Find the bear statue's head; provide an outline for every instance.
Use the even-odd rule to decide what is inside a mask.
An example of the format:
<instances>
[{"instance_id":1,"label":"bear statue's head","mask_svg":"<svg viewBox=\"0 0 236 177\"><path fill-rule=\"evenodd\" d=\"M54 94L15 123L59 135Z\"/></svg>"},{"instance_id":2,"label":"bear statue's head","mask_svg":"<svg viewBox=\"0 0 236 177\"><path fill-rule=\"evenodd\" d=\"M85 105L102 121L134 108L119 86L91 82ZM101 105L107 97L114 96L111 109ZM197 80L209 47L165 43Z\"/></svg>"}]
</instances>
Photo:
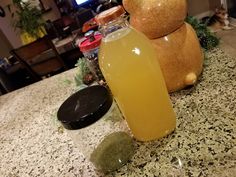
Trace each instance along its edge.
<instances>
[{"instance_id":1,"label":"bear statue's head","mask_svg":"<svg viewBox=\"0 0 236 177\"><path fill-rule=\"evenodd\" d=\"M176 30L182 25L183 25L187 14L187 4L186 0L123 0L123 4L125 8L130 14L130 22L133 27L142 32L151 39L153 39L161 37L166 35Z\"/></svg>"}]
</instances>

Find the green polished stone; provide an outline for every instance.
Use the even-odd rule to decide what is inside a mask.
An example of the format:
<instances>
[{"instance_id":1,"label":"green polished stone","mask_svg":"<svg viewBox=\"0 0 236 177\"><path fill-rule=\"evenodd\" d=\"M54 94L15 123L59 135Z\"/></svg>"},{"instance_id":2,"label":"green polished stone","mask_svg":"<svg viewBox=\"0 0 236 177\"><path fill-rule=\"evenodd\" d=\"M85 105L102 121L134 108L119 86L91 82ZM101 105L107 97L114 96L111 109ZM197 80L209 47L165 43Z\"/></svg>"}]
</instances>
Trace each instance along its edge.
<instances>
[{"instance_id":1,"label":"green polished stone","mask_svg":"<svg viewBox=\"0 0 236 177\"><path fill-rule=\"evenodd\" d=\"M134 153L133 139L127 134L123 132L117 132L109 135L104 138L104 139L93 152L91 155L90 159L98 169L106 173L109 172L116 170L120 168L128 162L132 157Z\"/></svg>"}]
</instances>

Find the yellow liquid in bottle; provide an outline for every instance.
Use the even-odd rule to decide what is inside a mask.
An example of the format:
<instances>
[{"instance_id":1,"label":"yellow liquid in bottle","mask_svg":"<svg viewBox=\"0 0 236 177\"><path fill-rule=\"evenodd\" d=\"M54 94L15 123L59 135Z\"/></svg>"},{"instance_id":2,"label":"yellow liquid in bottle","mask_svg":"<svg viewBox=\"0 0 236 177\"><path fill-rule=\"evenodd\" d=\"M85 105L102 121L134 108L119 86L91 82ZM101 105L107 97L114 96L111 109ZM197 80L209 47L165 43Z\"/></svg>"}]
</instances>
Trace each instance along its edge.
<instances>
[{"instance_id":1,"label":"yellow liquid in bottle","mask_svg":"<svg viewBox=\"0 0 236 177\"><path fill-rule=\"evenodd\" d=\"M157 60L155 52L149 40L142 34L131 28L124 28L110 34L104 38L100 47L99 56L99 64L103 74L121 110L124 115L129 126L135 138L141 141L147 141L161 138L172 132L175 128L176 124L176 118L169 97L159 64Z\"/></svg>"}]
</instances>

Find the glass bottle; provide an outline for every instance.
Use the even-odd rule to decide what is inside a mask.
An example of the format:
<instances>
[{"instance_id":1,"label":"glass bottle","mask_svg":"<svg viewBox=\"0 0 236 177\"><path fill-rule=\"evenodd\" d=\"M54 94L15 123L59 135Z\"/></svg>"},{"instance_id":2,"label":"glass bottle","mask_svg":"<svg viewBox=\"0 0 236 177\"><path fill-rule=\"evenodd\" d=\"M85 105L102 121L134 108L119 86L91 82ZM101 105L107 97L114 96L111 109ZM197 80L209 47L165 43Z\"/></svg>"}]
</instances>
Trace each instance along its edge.
<instances>
[{"instance_id":1,"label":"glass bottle","mask_svg":"<svg viewBox=\"0 0 236 177\"><path fill-rule=\"evenodd\" d=\"M125 12L122 6L117 6L103 12L96 17L98 23L103 37L99 53L99 63L100 67L109 87L111 90L135 138L141 141L147 141L161 138L171 133L176 128L176 117L171 104L167 90L157 58L154 48L146 36L131 27L124 16Z\"/></svg>"}]
</instances>

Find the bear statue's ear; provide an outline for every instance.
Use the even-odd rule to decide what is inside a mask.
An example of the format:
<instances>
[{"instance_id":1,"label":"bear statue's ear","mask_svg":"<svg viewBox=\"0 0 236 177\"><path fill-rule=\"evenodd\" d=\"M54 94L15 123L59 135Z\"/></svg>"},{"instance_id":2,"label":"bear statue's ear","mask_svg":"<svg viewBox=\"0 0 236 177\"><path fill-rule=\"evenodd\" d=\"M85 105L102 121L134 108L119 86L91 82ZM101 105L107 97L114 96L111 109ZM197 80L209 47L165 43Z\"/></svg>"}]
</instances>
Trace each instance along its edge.
<instances>
[{"instance_id":1,"label":"bear statue's ear","mask_svg":"<svg viewBox=\"0 0 236 177\"><path fill-rule=\"evenodd\" d=\"M4 9L0 6L0 17L5 17L6 14L5 13Z\"/></svg>"}]
</instances>

